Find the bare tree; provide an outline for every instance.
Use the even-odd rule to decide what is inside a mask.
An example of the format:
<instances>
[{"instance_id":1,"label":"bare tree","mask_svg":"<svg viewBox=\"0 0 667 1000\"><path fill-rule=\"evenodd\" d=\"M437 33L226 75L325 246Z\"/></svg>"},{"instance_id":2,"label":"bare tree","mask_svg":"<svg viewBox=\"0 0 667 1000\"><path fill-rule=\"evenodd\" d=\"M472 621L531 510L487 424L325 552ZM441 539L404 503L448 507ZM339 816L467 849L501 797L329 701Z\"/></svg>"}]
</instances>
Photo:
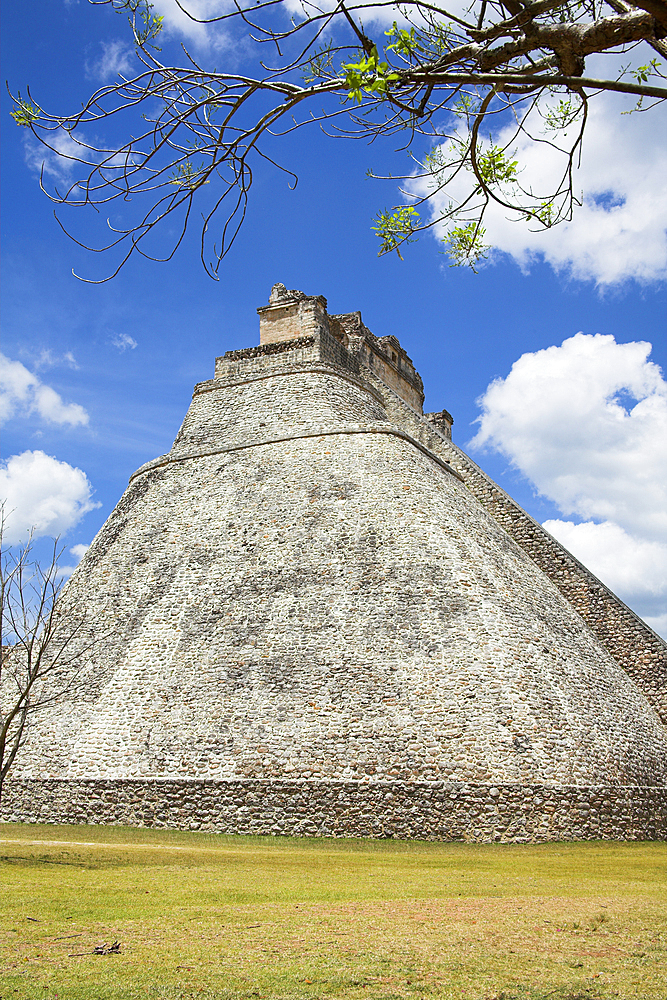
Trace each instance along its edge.
<instances>
[{"instance_id":1,"label":"bare tree","mask_svg":"<svg viewBox=\"0 0 667 1000\"><path fill-rule=\"evenodd\" d=\"M467 10L442 5L441 0L369 0L301 1L298 15L289 16L284 0L232 0L232 9L216 17L196 19L184 0L174 0L188 17L203 24L222 24L238 43L232 60L250 47L249 73L205 67L183 47L181 63L161 60L162 20L149 0L91 0L127 13L139 62L137 73L97 90L74 115L48 113L32 96L15 95L14 118L50 148L84 169L68 189L47 191L54 202L70 206L118 207L109 243L87 249L119 251L120 262L107 277L112 277L135 252L156 259L172 258L190 224L200 226L202 263L214 278L242 223L257 163L275 161L276 137L316 124L338 135L374 141L382 136L399 136L403 148L426 150L413 156L402 203L379 213L374 227L381 241L380 253L398 251L421 230L444 223L446 248L455 263L473 264L486 255L484 215L492 202L538 229L548 229L570 218L578 199L572 183L592 97L607 92L635 95L639 114L667 98L667 78L656 55L667 57L667 1L658 0L472 0ZM519 139L548 144L564 156L560 181L543 191L524 184L514 145ZM606 55L607 73L586 75L586 59ZM365 29L388 11L397 19L388 31ZM169 242L163 251L155 251L153 238L161 232ZM91 140L106 125L110 139L104 144ZM425 205L438 195L438 212ZM415 195L414 178L424 182ZM629 54L621 67L619 54Z\"/></svg>"},{"instance_id":2,"label":"bare tree","mask_svg":"<svg viewBox=\"0 0 667 1000\"><path fill-rule=\"evenodd\" d=\"M0 638L2 653L0 664L0 801L6 777L27 737L34 715L74 691L81 681L90 648L97 640L86 634L83 618L68 601L57 562L62 552L56 539L53 543L50 559L45 567L32 557L32 537L26 544L0 552ZM4 525L0 522L0 544Z\"/></svg>"}]
</instances>

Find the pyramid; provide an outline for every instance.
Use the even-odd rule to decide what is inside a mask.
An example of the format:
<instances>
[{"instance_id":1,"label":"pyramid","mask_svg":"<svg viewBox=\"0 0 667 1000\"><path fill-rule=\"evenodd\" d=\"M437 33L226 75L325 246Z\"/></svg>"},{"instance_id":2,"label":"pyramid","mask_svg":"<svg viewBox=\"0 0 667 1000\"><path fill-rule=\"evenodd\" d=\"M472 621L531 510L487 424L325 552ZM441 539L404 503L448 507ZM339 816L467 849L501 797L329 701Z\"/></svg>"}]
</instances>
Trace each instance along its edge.
<instances>
[{"instance_id":1,"label":"pyramid","mask_svg":"<svg viewBox=\"0 0 667 1000\"><path fill-rule=\"evenodd\" d=\"M374 337L357 313L328 315L326 300L276 285L260 314L260 345L217 358L214 378L200 383L171 451L141 467L73 575L66 592L99 640L89 652L83 683L35 717L2 799L4 820L133 824L244 833L517 841L581 838L660 838L667 832L667 645L479 469L451 440L452 418L447 412L423 414L423 383L395 336Z\"/></svg>"}]
</instances>

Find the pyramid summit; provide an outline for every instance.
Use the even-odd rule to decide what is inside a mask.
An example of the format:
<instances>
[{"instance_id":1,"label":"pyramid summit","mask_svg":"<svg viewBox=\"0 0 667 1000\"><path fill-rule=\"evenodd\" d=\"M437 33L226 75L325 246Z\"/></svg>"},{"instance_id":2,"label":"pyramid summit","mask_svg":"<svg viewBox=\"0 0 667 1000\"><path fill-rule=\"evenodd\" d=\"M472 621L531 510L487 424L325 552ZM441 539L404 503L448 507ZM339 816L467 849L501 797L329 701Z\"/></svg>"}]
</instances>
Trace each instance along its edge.
<instances>
[{"instance_id":1,"label":"pyramid summit","mask_svg":"<svg viewBox=\"0 0 667 1000\"><path fill-rule=\"evenodd\" d=\"M514 841L578 838L659 838L667 833L667 645L522 509L452 442L452 418L447 411L423 414L423 382L395 336L374 337L357 312L328 315L326 299L275 285L260 313L260 344L216 359L214 377L195 386L192 403L170 452L141 467L68 583L67 597L100 641L91 647L82 682L36 716L2 797L4 820L137 824L230 832Z\"/></svg>"}]
</instances>

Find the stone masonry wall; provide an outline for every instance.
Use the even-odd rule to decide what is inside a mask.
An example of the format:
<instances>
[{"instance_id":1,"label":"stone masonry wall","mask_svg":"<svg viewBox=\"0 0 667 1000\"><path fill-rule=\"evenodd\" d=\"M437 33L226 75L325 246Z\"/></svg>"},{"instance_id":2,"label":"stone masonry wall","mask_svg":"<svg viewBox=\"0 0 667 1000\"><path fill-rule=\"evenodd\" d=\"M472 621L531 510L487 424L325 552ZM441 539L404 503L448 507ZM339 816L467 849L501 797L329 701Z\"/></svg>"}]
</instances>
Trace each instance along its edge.
<instances>
[{"instance_id":1,"label":"stone masonry wall","mask_svg":"<svg viewBox=\"0 0 667 1000\"><path fill-rule=\"evenodd\" d=\"M14 775L25 778L114 779L359 778L513 784L642 786L667 783L665 732L646 700L545 575L433 453L390 420L379 389L349 370L311 358L295 365L289 351L261 356L228 359L232 373L199 386L176 443L159 468L140 471L71 578L68 591L79 596L89 621L109 623L112 633L95 652L95 668L72 712L59 705L41 715Z\"/></svg>"},{"instance_id":2,"label":"stone masonry wall","mask_svg":"<svg viewBox=\"0 0 667 1000\"><path fill-rule=\"evenodd\" d=\"M396 338L392 336L377 338L363 323L360 312L335 315L334 319L339 324L344 336L344 343L350 356L359 359L364 367L374 372L384 385L389 387L413 409L421 414L424 400L423 383L411 360Z\"/></svg>"},{"instance_id":3,"label":"stone masonry wall","mask_svg":"<svg viewBox=\"0 0 667 1000\"><path fill-rule=\"evenodd\" d=\"M384 416L456 471L474 496L554 583L616 660L636 682L663 721L667 723L667 644L536 521L531 517L437 426L412 407L374 372L363 364L363 355L353 356L332 336L321 330L317 335L290 342L231 352L216 360L216 378L195 387L195 395L218 385L218 379L257 375L264 377L284 371L289 349L289 364L310 366L323 361L346 371L363 385L376 389L375 397L384 407ZM143 467L135 475L161 462L157 459ZM183 428L174 447L182 441Z\"/></svg>"},{"instance_id":4,"label":"stone masonry wall","mask_svg":"<svg viewBox=\"0 0 667 1000\"><path fill-rule=\"evenodd\" d=\"M25 778L318 778L322 780L390 776L405 782L449 780L475 784L632 785L667 784L666 733L641 694L546 577L454 477L406 441L386 433L338 434L333 426L329 434L240 448L223 455L185 459L136 477L72 580L90 621L103 621L111 632L95 651L95 666L71 706L54 706L40 714L14 774ZM280 400L281 382L267 379L261 386ZM215 409L195 409L203 426L215 420Z\"/></svg>"},{"instance_id":5,"label":"stone masonry wall","mask_svg":"<svg viewBox=\"0 0 667 1000\"><path fill-rule=\"evenodd\" d=\"M360 312L330 316L327 312L327 302L323 296L308 296L297 290L288 290L279 282L273 286L268 305L257 309L260 319L260 348L284 344L322 334L338 342L353 356L358 356L366 367L374 369L385 385L389 386L413 408L421 412L424 397L422 381L411 360L396 338L392 336L376 338L362 322ZM234 352L238 358L241 352Z\"/></svg>"},{"instance_id":6,"label":"stone masonry wall","mask_svg":"<svg viewBox=\"0 0 667 1000\"><path fill-rule=\"evenodd\" d=\"M200 781L172 780L152 781L53 780L41 781L11 781L3 798L1 818L8 822L107 824L186 829L231 834L388 838L455 841L537 842L578 839L658 840L667 837L667 788L628 786L575 786L555 788L542 785L476 785L442 782L299 782L280 780Z\"/></svg>"},{"instance_id":7,"label":"stone masonry wall","mask_svg":"<svg viewBox=\"0 0 667 1000\"><path fill-rule=\"evenodd\" d=\"M472 459L425 418L407 406L403 399L383 386L385 406L390 418L442 458L458 472L472 494L554 583L616 660L636 682L663 721L667 724L667 644L643 621L490 478ZM380 382L369 371L368 376L379 388Z\"/></svg>"},{"instance_id":8,"label":"stone masonry wall","mask_svg":"<svg viewBox=\"0 0 667 1000\"><path fill-rule=\"evenodd\" d=\"M140 469L69 582L90 620L113 626L95 655L85 689L70 705L52 705L36 720L2 799L4 820L123 823L231 832L517 842L578 838L656 839L667 835L667 758L664 728L647 702L665 709L659 657L666 648L644 625L499 488L441 431L410 406L325 329L284 343L274 342L217 358L215 378L199 384L172 451Z\"/></svg>"}]
</instances>

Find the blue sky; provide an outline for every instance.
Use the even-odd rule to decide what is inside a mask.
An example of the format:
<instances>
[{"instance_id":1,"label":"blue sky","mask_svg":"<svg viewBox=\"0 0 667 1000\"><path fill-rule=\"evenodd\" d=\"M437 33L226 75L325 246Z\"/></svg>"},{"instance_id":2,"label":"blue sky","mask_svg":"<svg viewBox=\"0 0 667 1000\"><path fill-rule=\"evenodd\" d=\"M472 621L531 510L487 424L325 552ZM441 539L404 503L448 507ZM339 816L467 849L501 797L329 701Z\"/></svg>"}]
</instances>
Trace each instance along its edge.
<instances>
[{"instance_id":1,"label":"blue sky","mask_svg":"<svg viewBox=\"0 0 667 1000\"><path fill-rule=\"evenodd\" d=\"M427 235L402 255L379 258L371 223L378 210L399 200L393 185L366 178L366 170L406 169L405 155L394 152L395 141L373 146L328 137L315 127L293 134L282 146L282 161L300 175L294 192L283 175L268 166L257 175L246 222L215 283L199 264L195 236L188 238L173 262L159 264L137 258L111 282L95 286L76 280L71 270L95 279L109 270L108 262L75 246L54 222L52 203L39 191L35 153L9 115L11 103L3 97L3 354L16 364L7 370L2 451L8 495L29 507L48 496L51 465L16 458L37 451L86 475L92 491L88 500L63 466L55 521L68 548L87 545L120 498L130 474L144 462L169 449L188 405L193 384L212 376L214 356L258 342L257 307L266 302L273 282L327 296L330 312L358 310L376 335L396 334L424 378L427 411L445 407L455 416L454 438L537 519L545 523L662 634L667 634L667 526L664 521L665 384L656 365L667 368L666 303L664 253L667 198L655 179L667 163L664 118L619 117L620 105L604 106L585 157L582 180L594 186L581 218L549 244L529 241L499 219L495 231L505 250L477 274L449 267L436 239ZM4 75L12 89L27 90L47 109L74 110L102 80L102 60L124 52L128 37L122 17L103 6L37 0L28 19L19 4L3 6ZM224 43L203 37L187 39L218 64L226 57ZM632 242L614 212L620 203L638 220ZM164 51L183 37L168 17ZM84 232L88 222L72 209L67 217ZM651 342L649 361L645 349L620 346Z\"/></svg>"}]
</instances>

